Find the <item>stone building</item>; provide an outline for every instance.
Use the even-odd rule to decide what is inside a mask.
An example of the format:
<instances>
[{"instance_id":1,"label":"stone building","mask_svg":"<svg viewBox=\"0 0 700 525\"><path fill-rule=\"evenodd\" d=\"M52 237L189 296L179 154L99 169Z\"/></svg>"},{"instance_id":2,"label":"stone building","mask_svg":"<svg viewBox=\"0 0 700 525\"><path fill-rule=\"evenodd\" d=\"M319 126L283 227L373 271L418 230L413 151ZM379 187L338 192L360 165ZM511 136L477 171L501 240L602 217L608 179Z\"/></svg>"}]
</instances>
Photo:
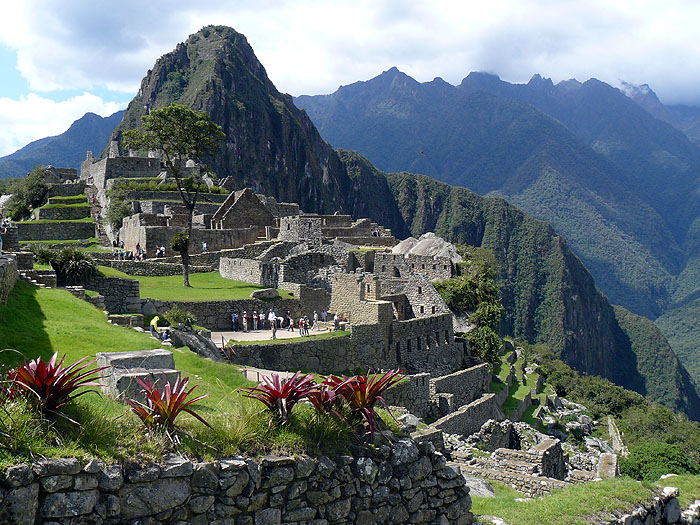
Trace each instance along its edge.
<instances>
[{"instance_id":1,"label":"stone building","mask_svg":"<svg viewBox=\"0 0 700 525\"><path fill-rule=\"evenodd\" d=\"M359 246L394 246L397 242L389 229L379 225L366 218L355 220L349 215L336 214L330 215L302 214L280 218L279 239L316 244L319 238L333 239Z\"/></svg>"},{"instance_id":2,"label":"stone building","mask_svg":"<svg viewBox=\"0 0 700 525\"><path fill-rule=\"evenodd\" d=\"M386 277L403 277L417 273L424 275L431 280L436 280L447 279L455 276L458 268L454 265L449 257L440 256L405 254L397 254L389 252L381 252L377 251L374 256L374 273L379 276Z\"/></svg>"},{"instance_id":3,"label":"stone building","mask_svg":"<svg viewBox=\"0 0 700 525\"><path fill-rule=\"evenodd\" d=\"M253 226L257 226L259 230L258 236L263 237L266 235L266 227L277 226L275 217L265 205L250 188L241 190L230 193L226 200L212 216L210 227L213 229L232 229Z\"/></svg>"}]
</instances>

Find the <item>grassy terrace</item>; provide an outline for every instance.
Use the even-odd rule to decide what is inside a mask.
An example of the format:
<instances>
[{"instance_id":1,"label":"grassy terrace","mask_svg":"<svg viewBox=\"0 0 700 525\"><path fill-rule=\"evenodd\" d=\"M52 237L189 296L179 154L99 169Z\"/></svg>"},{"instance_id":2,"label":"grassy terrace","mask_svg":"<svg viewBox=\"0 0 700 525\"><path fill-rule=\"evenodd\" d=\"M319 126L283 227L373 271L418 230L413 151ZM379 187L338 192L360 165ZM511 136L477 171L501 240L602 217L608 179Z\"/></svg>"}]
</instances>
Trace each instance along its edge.
<instances>
[{"instance_id":1,"label":"grassy terrace","mask_svg":"<svg viewBox=\"0 0 700 525\"><path fill-rule=\"evenodd\" d=\"M90 208L90 206L86 201L85 203L63 204L64 203L51 204L47 204L38 209L61 208Z\"/></svg>"},{"instance_id":2,"label":"grassy terrace","mask_svg":"<svg viewBox=\"0 0 700 525\"><path fill-rule=\"evenodd\" d=\"M65 220L49 220L43 219L28 221L21 221L35 224L62 223L90 222L93 222L93 218L89 216L81 219ZM60 241L63 242L65 241Z\"/></svg>"},{"instance_id":3,"label":"grassy terrace","mask_svg":"<svg viewBox=\"0 0 700 525\"><path fill-rule=\"evenodd\" d=\"M83 198L87 200L87 195L85 194L79 194L81 195L69 196L55 196L51 197L51 199L56 200L65 200L72 199Z\"/></svg>"},{"instance_id":4,"label":"grassy terrace","mask_svg":"<svg viewBox=\"0 0 700 525\"><path fill-rule=\"evenodd\" d=\"M190 274L190 288L182 287L182 275L158 277L144 276L131 276L106 266L98 266L101 275L134 279L138 280L140 284L140 292L142 297L149 297L153 299L172 301L189 301L198 302L207 301L248 299L251 292L265 287L243 282L225 279L217 272L198 273ZM281 298L290 300L294 298L288 291L278 290Z\"/></svg>"},{"instance_id":5,"label":"grassy terrace","mask_svg":"<svg viewBox=\"0 0 700 525\"><path fill-rule=\"evenodd\" d=\"M345 449L351 442L351 433L335 419L325 418L312 422L313 410L306 406L298 406L290 424L283 428L268 425L269 419L261 410L261 404L240 396L237 387L250 385L234 366L203 359L185 348L174 350L175 364L182 374L191 378L190 386L197 385L195 394L210 394L201 403L200 413L214 428L209 429L185 413L177 422L186 433L181 436L182 443L176 450L190 456L209 458L240 453L257 454L276 452L284 454L330 452ZM105 314L64 290L37 288L19 281L5 306L0 306L0 348L14 348L28 358L49 357L56 351L67 356L68 363L97 352L139 350L157 348L159 344L146 334L107 323ZM174 447L166 436L147 436L142 429L140 422L125 405L105 397L88 394L79 398L67 413L82 425L77 426L60 418L50 423L38 421L36 414L26 409L15 409L11 420L0 412L0 423L8 425L19 437L14 451L0 446L0 466L27 460L32 453L54 457L73 455L80 457L97 456L110 460L142 454L147 458L157 458ZM14 352L0 352L0 364L13 366L22 358Z\"/></svg>"},{"instance_id":6,"label":"grassy terrace","mask_svg":"<svg viewBox=\"0 0 700 525\"><path fill-rule=\"evenodd\" d=\"M509 523L521 525L581 525L608 521L615 515L620 515L651 499L655 490L665 486L678 486L681 490L680 501L683 508L700 496L700 477L685 475L663 480L654 485L635 481L628 478L609 479L569 487L545 497L523 501L515 501L523 495L507 486L495 483L496 498L472 497L472 512L477 515L490 515L497 516Z\"/></svg>"},{"instance_id":7,"label":"grassy terrace","mask_svg":"<svg viewBox=\"0 0 700 525\"><path fill-rule=\"evenodd\" d=\"M337 330L339 331L324 332L306 337L298 337L273 340L269 339L247 341L229 340L227 344L232 345L266 345L282 343L293 343L314 340L322 340L348 337L351 333L348 331Z\"/></svg>"}]
</instances>

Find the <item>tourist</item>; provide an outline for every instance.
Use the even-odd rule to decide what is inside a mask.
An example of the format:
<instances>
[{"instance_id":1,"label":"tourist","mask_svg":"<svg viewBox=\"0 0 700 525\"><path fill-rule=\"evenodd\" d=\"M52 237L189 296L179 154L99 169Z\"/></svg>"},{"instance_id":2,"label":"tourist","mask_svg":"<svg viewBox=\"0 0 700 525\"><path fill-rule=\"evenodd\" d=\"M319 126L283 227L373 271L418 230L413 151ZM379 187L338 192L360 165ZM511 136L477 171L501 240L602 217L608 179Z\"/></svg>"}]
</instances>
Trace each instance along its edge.
<instances>
[{"instance_id":1,"label":"tourist","mask_svg":"<svg viewBox=\"0 0 700 525\"><path fill-rule=\"evenodd\" d=\"M136 251L137 255L140 255L141 251L141 247L139 242L137 242L136 247Z\"/></svg>"},{"instance_id":2,"label":"tourist","mask_svg":"<svg viewBox=\"0 0 700 525\"><path fill-rule=\"evenodd\" d=\"M163 334L163 336L162 341L165 342L169 341L169 331L166 329Z\"/></svg>"},{"instance_id":3,"label":"tourist","mask_svg":"<svg viewBox=\"0 0 700 525\"><path fill-rule=\"evenodd\" d=\"M324 309L323 308L321 315L321 319L324 323L327 322L327 311Z\"/></svg>"},{"instance_id":4,"label":"tourist","mask_svg":"<svg viewBox=\"0 0 700 525\"><path fill-rule=\"evenodd\" d=\"M123 240L120 240L119 245L119 246L122 250L123 248L124 250L125 244Z\"/></svg>"},{"instance_id":5,"label":"tourist","mask_svg":"<svg viewBox=\"0 0 700 525\"><path fill-rule=\"evenodd\" d=\"M318 331L320 330L319 321L319 317L317 311L314 311L313 316L313 323L312 330Z\"/></svg>"},{"instance_id":6,"label":"tourist","mask_svg":"<svg viewBox=\"0 0 700 525\"><path fill-rule=\"evenodd\" d=\"M232 330L234 331L238 331L238 326L237 328L238 322L238 314L235 312L233 312L231 317L232 321Z\"/></svg>"},{"instance_id":7,"label":"tourist","mask_svg":"<svg viewBox=\"0 0 700 525\"><path fill-rule=\"evenodd\" d=\"M253 330L256 331L258 330L259 316L256 310L253 313Z\"/></svg>"},{"instance_id":8,"label":"tourist","mask_svg":"<svg viewBox=\"0 0 700 525\"><path fill-rule=\"evenodd\" d=\"M277 317L274 311L270 309L267 319L270 324L270 329L277 328L275 327L276 321L276 317Z\"/></svg>"},{"instance_id":9,"label":"tourist","mask_svg":"<svg viewBox=\"0 0 700 525\"><path fill-rule=\"evenodd\" d=\"M287 318L288 324L287 331L295 332L294 331L294 320L289 310L287 313Z\"/></svg>"},{"instance_id":10,"label":"tourist","mask_svg":"<svg viewBox=\"0 0 700 525\"><path fill-rule=\"evenodd\" d=\"M151 319L150 324L150 334L157 339L159 339L158 333L157 330L157 325L159 320L159 316L156 315Z\"/></svg>"},{"instance_id":11,"label":"tourist","mask_svg":"<svg viewBox=\"0 0 700 525\"><path fill-rule=\"evenodd\" d=\"M243 330L244 332L248 332L248 315L246 311L244 311L243 314L242 320L243 326Z\"/></svg>"},{"instance_id":12,"label":"tourist","mask_svg":"<svg viewBox=\"0 0 700 525\"><path fill-rule=\"evenodd\" d=\"M271 339L275 340L277 337L276 332L277 334L277 325L275 321L276 320L273 320L272 325L272 332Z\"/></svg>"},{"instance_id":13,"label":"tourist","mask_svg":"<svg viewBox=\"0 0 700 525\"><path fill-rule=\"evenodd\" d=\"M334 328L336 331L340 329L340 317L338 313L336 312L334 316Z\"/></svg>"},{"instance_id":14,"label":"tourist","mask_svg":"<svg viewBox=\"0 0 700 525\"><path fill-rule=\"evenodd\" d=\"M204 241L202 241L202 253L207 253L207 243Z\"/></svg>"}]
</instances>

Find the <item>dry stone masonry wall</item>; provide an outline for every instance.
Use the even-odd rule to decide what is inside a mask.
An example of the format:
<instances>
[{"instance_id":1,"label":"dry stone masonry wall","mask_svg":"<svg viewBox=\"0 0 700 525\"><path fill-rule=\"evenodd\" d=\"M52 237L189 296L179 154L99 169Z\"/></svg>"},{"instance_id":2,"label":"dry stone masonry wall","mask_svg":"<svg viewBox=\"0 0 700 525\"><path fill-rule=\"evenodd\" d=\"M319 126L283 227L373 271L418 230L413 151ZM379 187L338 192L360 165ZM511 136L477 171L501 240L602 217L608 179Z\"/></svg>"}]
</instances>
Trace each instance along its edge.
<instances>
[{"instance_id":1,"label":"dry stone masonry wall","mask_svg":"<svg viewBox=\"0 0 700 525\"><path fill-rule=\"evenodd\" d=\"M252 525L256 524L307 523L317 525L360 523L394 524L413 523L429 523L466 525L472 523L471 500L464 480L428 442L417 445L411 439L402 439L391 445L382 445L375 448L353 447L351 454L334 457L300 458L266 456L260 459L238 457L202 463L171 456L163 465L140 465L131 461L122 464L106 465L93 459L84 464L73 458L43 461L6 468L0 482L0 522L21 525L59 523L102 523L106 525L125 523L204 523Z\"/></svg>"},{"instance_id":2,"label":"dry stone masonry wall","mask_svg":"<svg viewBox=\"0 0 700 525\"><path fill-rule=\"evenodd\" d=\"M18 276L16 260L12 257L0 254L0 304L6 304L8 298L10 293L14 287Z\"/></svg>"}]
</instances>

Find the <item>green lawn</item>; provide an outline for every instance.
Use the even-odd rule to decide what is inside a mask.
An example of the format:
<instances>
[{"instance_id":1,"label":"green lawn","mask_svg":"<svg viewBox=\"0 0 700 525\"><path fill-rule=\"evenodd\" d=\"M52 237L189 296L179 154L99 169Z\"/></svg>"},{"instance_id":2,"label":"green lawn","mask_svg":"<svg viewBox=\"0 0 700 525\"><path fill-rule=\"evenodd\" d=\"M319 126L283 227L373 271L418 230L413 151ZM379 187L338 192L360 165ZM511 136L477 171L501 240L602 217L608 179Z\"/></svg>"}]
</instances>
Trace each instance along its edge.
<instances>
[{"instance_id":1,"label":"green lawn","mask_svg":"<svg viewBox=\"0 0 700 525\"><path fill-rule=\"evenodd\" d=\"M207 301L248 299L253 290L265 288L261 286L223 278L218 272L197 273L189 275L191 287L183 287L181 275L159 277L143 276L131 276L106 266L98 266L101 275L135 279L140 282L140 297L171 301L191 301L196 302ZM294 298L288 291L278 290L281 298L288 299Z\"/></svg>"},{"instance_id":2,"label":"green lawn","mask_svg":"<svg viewBox=\"0 0 700 525\"><path fill-rule=\"evenodd\" d=\"M51 199L56 200L62 200L73 199L82 198L86 200L87 202L87 195L85 194L79 194L81 195L69 196L57 196L51 197Z\"/></svg>"},{"instance_id":3,"label":"green lawn","mask_svg":"<svg viewBox=\"0 0 700 525\"><path fill-rule=\"evenodd\" d=\"M258 402L242 397L237 388L250 384L233 365L208 361L184 348L173 350L176 368L191 379L190 386L198 385L195 394L209 394L201 403L200 413L214 428L209 429L187 414L177 421L184 431L177 451L192 457L209 458L231 455L243 452L250 454L277 453L332 453L347 449L351 440L350 431L335 418L314 419L314 410L306 406L298 406L290 423L283 428L269 425L269 417ZM37 419L37 415L20 402L5 405L9 412L0 413L0 427L17 436L11 447L0 445L0 466L28 460L31 455L40 454L52 457L72 455L79 457L98 456L109 461L138 454L155 460L174 448L166 435L146 435L139 421L124 404L91 393L79 398L68 410L68 415L79 422L79 426L60 418L48 423ZM18 282L7 304L0 307L0 348L14 348L28 358L48 358L56 351L67 356L66 363L102 351L126 351L156 348L160 345L147 334L107 323L105 314L64 290L37 288L23 282ZM15 366L22 357L10 350L0 353L0 364Z\"/></svg>"},{"instance_id":4,"label":"green lawn","mask_svg":"<svg viewBox=\"0 0 700 525\"><path fill-rule=\"evenodd\" d=\"M81 219L65 220L51 220L43 219L28 221L22 221L27 222L34 224L62 223L90 222L94 222L91 216L89 216ZM60 241L63 242L65 241Z\"/></svg>"},{"instance_id":5,"label":"green lawn","mask_svg":"<svg viewBox=\"0 0 700 525\"><path fill-rule=\"evenodd\" d=\"M527 525L587 525L606 516L610 520L613 514L620 515L634 508L640 503L651 500L653 490L649 484L640 483L628 478L616 478L576 485L555 492L548 496L524 501L515 501L523 495L501 484L493 483L496 493L496 498L472 497L472 512L476 515L492 515L501 518L510 524Z\"/></svg>"},{"instance_id":6,"label":"green lawn","mask_svg":"<svg viewBox=\"0 0 700 525\"><path fill-rule=\"evenodd\" d=\"M92 237L92 238L83 239L67 240L44 240L34 241L36 240L23 241L19 244L49 245L47 246L58 244L74 244L79 243L83 244L87 243L91 243L91 245L95 245L99 246L97 238Z\"/></svg>"},{"instance_id":7,"label":"green lawn","mask_svg":"<svg viewBox=\"0 0 700 525\"><path fill-rule=\"evenodd\" d=\"M293 343L306 341L324 339L322 340L346 337L350 335L350 331L337 330L339 331L324 332L313 334L308 337L297 337L273 340L268 339L249 341L240 341L233 339L228 341L227 345L265 345L281 343Z\"/></svg>"},{"instance_id":8,"label":"green lawn","mask_svg":"<svg viewBox=\"0 0 700 525\"><path fill-rule=\"evenodd\" d=\"M47 204L39 208L40 209L66 208L90 208L90 205L85 202L81 203L67 204L61 203L51 204Z\"/></svg>"}]
</instances>

